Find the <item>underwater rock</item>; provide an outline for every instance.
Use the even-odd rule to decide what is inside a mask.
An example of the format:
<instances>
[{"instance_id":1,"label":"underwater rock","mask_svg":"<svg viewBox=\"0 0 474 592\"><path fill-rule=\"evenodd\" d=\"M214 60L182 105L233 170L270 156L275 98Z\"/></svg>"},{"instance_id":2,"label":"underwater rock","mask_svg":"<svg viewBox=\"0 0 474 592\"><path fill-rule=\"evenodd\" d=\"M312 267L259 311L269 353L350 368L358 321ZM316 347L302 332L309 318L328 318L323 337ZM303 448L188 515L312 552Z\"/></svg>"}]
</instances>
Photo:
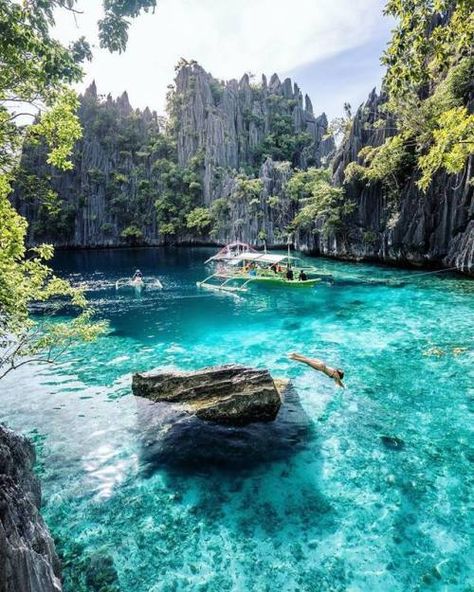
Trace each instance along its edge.
<instances>
[{"instance_id":1,"label":"underwater rock","mask_svg":"<svg viewBox=\"0 0 474 592\"><path fill-rule=\"evenodd\" d=\"M218 423L232 425L243 425L254 422L273 421L276 417L281 405L281 396L268 370L250 368L240 365L222 365L224 366L211 367L192 372L172 372L159 369L144 373L137 373L133 375L132 388L134 395L158 402L178 403L186 411L195 415L201 419Z\"/></svg>"},{"instance_id":2,"label":"underwater rock","mask_svg":"<svg viewBox=\"0 0 474 592\"><path fill-rule=\"evenodd\" d=\"M403 449L405 445L404 441L400 438L392 436L383 435L379 437L381 438L381 440L385 447L395 450L399 450Z\"/></svg>"},{"instance_id":3,"label":"underwater rock","mask_svg":"<svg viewBox=\"0 0 474 592\"><path fill-rule=\"evenodd\" d=\"M86 583L89 589L94 592L119 592L118 582L118 578L112 557L108 555L100 553L95 553L90 559L89 565L87 566L85 575Z\"/></svg>"},{"instance_id":4,"label":"underwater rock","mask_svg":"<svg viewBox=\"0 0 474 592\"><path fill-rule=\"evenodd\" d=\"M35 453L32 444L25 438L0 425L0 592L60 592L62 588L60 581L60 567L53 541L40 515L41 492L39 483L33 472Z\"/></svg>"},{"instance_id":5,"label":"underwater rock","mask_svg":"<svg viewBox=\"0 0 474 592\"><path fill-rule=\"evenodd\" d=\"M314 437L314 427L301 404L298 394L289 382L281 395L284 402L274 421L241 425L218 424L200 420L196 415L191 415L183 410L183 407L165 402L154 402L141 397L135 397L137 409L137 430L141 439L140 466L144 475L149 476L156 470L165 470L183 475L211 473L215 471L236 472L241 476L243 471L251 471L263 465L268 467L269 463L283 461L286 469L292 457L300 452Z\"/></svg>"}]
</instances>

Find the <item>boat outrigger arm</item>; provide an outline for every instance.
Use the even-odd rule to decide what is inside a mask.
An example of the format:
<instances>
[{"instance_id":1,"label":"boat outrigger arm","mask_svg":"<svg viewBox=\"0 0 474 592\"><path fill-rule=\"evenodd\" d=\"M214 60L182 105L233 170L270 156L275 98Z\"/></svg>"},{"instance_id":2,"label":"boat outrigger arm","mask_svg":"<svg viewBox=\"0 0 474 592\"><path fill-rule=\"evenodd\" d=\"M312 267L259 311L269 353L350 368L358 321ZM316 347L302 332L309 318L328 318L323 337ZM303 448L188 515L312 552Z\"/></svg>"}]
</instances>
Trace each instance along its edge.
<instances>
[{"instance_id":1,"label":"boat outrigger arm","mask_svg":"<svg viewBox=\"0 0 474 592\"><path fill-rule=\"evenodd\" d=\"M209 276L204 280L200 282L197 282L197 286L203 288L219 291L238 292L242 292L247 291L247 286L250 282L255 281L256 278L252 277L245 277L246 281L242 284L238 285L228 285L229 283L238 279L245 279L241 276L237 277L224 275L218 272ZM214 278L225 280L219 284L213 284L209 282Z\"/></svg>"}]
</instances>

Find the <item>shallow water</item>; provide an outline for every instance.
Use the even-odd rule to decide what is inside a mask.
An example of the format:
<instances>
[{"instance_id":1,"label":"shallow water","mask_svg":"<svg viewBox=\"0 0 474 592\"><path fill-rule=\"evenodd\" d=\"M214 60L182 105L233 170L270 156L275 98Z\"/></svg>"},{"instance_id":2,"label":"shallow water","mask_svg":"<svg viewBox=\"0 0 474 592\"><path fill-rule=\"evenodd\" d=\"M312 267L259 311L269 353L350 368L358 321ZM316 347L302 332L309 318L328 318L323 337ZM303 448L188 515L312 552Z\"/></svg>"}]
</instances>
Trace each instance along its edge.
<instances>
[{"instance_id":1,"label":"shallow water","mask_svg":"<svg viewBox=\"0 0 474 592\"><path fill-rule=\"evenodd\" d=\"M474 405L473 372L474 281L446 274L426 275L410 271L315 260L322 272L334 275L313 290L256 289L240 297L197 290L195 283L208 272L202 262L211 251L202 249L60 252L55 263L59 271L85 287L100 316L110 320L110 333L93 344L71 350L60 367L23 368L2 383L0 421L33 437L37 444L44 496L43 512L64 558L64 591L100 590L90 577L91 556L112 558L118 579L106 589L124 592L215 591L389 591L426 590L467 592L473 585L472 518L474 445L472 429ZM237 429L212 428L192 418L171 416L166 406L142 409L130 393L131 372L162 365L195 368L229 361L268 367L276 377L292 377L295 388L274 424ZM290 350L320 357L346 371L346 390L338 389L324 376L286 358ZM114 281L140 266L145 275L158 275L166 288L162 291L115 291Z\"/></svg>"}]
</instances>

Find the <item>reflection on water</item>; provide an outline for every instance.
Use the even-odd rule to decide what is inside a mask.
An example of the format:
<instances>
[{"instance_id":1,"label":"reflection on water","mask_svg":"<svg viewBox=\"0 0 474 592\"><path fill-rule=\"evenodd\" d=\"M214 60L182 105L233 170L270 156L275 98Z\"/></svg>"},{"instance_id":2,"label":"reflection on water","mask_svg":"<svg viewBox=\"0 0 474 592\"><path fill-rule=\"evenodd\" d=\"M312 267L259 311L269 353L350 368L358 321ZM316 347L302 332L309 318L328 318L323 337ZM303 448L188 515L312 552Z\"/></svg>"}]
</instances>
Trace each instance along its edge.
<instances>
[{"instance_id":1,"label":"reflection on water","mask_svg":"<svg viewBox=\"0 0 474 592\"><path fill-rule=\"evenodd\" d=\"M37 444L44 492L44 513L64 558L64 592L93 591L86 583L87 565L101 563L117 572L114 592L225 591L314 591L401 592L420 590L466 592L473 583L471 555L474 440L472 435L474 282L445 273L438 276L372 266L315 260L326 278L314 291L258 289L237 298L199 291L195 284L209 272L202 264L211 251L195 249L60 252L55 263L58 271L84 286L99 315L110 320L111 331L95 343L71 349L61 367L25 368L2 383L0 420L31 435ZM291 378L295 388L275 423L237 428L214 427L164 405L142 405L130 393L131 373L160 366L186 369L232 362L268 367L274 376ZM346 390L338 389L325 377L287 359L289 351L304 351L346 371ZM116 292L114 282L138 269L163 281L163 291Z\"/></svg>"}]
</instances>

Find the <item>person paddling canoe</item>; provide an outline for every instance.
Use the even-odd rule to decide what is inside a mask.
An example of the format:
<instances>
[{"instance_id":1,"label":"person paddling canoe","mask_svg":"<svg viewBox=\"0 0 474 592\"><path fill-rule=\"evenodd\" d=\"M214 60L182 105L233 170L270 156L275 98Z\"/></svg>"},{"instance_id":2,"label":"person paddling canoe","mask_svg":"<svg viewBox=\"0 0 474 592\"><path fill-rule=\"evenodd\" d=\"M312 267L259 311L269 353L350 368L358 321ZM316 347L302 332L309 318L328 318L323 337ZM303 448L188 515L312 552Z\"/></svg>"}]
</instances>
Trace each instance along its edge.
<instances>
[{"instance_id":1,"label":"person paddling canoe","mask_svg":"<svg viewBox=\"0 0 474 592\"><path fill-rule=\"evenodd\" d=\"M289 358L296 361L304 363L308 365L312 368L323 373L334 380L339 387L346 388L342 380L344 376L344 372L342 369L338 369L332 368L327 365L321 360L308 358L299 354L294 352L289 354Z\"/></svg>"}]
</instances>

